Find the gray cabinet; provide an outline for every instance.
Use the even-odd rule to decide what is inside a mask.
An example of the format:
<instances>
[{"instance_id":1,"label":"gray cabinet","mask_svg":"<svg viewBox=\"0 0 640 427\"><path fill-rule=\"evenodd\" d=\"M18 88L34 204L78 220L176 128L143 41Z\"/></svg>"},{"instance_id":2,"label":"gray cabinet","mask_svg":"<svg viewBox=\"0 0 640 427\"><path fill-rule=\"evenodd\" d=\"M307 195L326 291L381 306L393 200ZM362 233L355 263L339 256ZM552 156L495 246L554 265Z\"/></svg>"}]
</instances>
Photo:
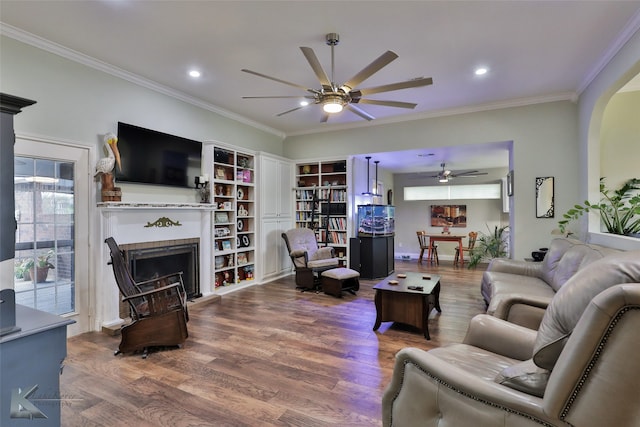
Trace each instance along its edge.
<instances>
[{"instance_id":1,"label":"gray cabinet","mask_svg":"<svg viewBox=\"0 0 640 427\"><path fill-rule=\"evenodd\" d=\"M16 325L22 330L0 337L0 371L2 379L0 383L0 426L61 426L60 416L61 400L59 380L62 370L62 363L67 354L66 347L67 332L66 327L75 321L16 304ZM19 404L22 405L22 410L16 413ZM32 394L27 392L34 388ZM24 399L30 403L25 405ZM33 419L27 419L30 414Z\"/></svg>"}]
</instances>

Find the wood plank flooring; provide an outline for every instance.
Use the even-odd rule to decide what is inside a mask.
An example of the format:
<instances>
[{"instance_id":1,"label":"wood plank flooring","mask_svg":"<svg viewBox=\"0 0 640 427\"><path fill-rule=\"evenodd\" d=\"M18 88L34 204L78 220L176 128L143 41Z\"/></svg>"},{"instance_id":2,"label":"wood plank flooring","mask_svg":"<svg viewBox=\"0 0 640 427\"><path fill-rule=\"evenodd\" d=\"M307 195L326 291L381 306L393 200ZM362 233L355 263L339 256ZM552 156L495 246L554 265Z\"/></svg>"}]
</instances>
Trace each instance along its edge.
<instances>
[{"instance_id":1,"label":"wood plank flooring","mask_svg":"<svg viewBox=\"0 0 640 427\"><path fill-rule=\"evenodd\" d=\"M70 400L62 403L62 426L304 426L381 426L381 395L391 377L395 354L402 348L410 346L426 349L462 341L469 319L485 309L480 293L481 269L453 268L449 262L437 267L402 261L396 263L396 272L423 271L441 275L441 314L432 311L429 323L431 341L427 341L417 329L385 322L375 333L374 280L362 280L357 297L346 293L342 299L319 293L297 291L292 277L225 295L219 303L195 305L190 308L189 337L181 349L152 353L145 361L138 355L113 355L120 338L96 332L79 335L68 340L68 355L61 381L61 395Z\"/></svg>"}]
</instances>

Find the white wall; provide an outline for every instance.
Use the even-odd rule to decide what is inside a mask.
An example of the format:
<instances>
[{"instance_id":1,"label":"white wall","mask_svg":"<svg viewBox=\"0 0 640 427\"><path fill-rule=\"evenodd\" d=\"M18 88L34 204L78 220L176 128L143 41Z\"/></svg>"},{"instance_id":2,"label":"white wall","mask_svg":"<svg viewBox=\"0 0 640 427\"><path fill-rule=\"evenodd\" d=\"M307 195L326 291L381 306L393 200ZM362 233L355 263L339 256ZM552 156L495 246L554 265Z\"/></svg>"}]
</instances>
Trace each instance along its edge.
<instances>
[{"instance_id":1,"label":"white wall","mask_svg":"<svg viewBox=\"0 0 640 427\"><path fill-rule=\"evenodd\" d=\"M640 91L619 93L613 96L605 109L602 121L600 148L601 166L601 176L605 177L608 188L617 189L630 178L640 178L640 129Z\"/></svg>"},{"instance_id":2,"label":"white wall","mask_svg":"<svg viewBox=\"0 0 640 427\"><path fill-rule=\"evenodd\" d=\"M399 151L408 149L490 143L504 141L513 141L512 166L515 172L511 235L514 243L514 257L521 259L529 256L532 248L548 246L551 239L551 231L557 227L557 219L535 219L535 178L541 176L554 176L556 189L556 212L563 212L576 203L575 196L578 192L579 166L577 123L577 106L570 102L553 102L541 104L441 117L391 124L377 125L374 121L360 128L339 131L289 137L285 140L284 155L290 158L307 158L328 153L338 156L380 152Z\"/></svg>"}]
</instances>

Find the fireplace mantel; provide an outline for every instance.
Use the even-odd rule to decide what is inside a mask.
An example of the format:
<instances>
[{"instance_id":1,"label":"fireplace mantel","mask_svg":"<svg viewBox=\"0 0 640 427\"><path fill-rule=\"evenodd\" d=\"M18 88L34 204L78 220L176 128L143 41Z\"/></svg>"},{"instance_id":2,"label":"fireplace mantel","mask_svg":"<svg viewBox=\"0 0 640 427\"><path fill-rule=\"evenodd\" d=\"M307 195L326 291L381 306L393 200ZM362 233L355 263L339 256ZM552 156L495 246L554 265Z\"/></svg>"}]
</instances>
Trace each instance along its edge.
<instances>
[{"instance_id":1,"label":"fireplace mantel","mask_svg":"<svg viewBox=\"0 0 640 427\"><path fill-rule=\"evenodd\" d=\"M97 203L97 208L104 210L117 210L140 209L159 209L166 210L170 209L189 210L191 209L196 210L212 211L216 209L213 204L193 203L148 203L126 202L101 202Z\"/></svg>"},{"instance_id":2,"label":"fireplace mantel","mask_svg":"<svg viewBox=\"0 0 640 427\"><path fill-rule=\"evenodd\" d=\"M166 241L182 239L198 239L200 249L199 270L200 292L206 297L214 293L213 274L211 270L212 250L212 214L215 210L215 205L198 203L132 202L99 202L97 207L100 214L101 242L108 237L113 237L119 245L133 244L143 242ZM101 311L96 318L98 329L111 327L122 323L119 313L119 292L113 276L113 270L108 266L109 257L106 245L98 245L100 256L97 268L97 275L101 284L100 291Z\"/></svg>"}]
</instances>

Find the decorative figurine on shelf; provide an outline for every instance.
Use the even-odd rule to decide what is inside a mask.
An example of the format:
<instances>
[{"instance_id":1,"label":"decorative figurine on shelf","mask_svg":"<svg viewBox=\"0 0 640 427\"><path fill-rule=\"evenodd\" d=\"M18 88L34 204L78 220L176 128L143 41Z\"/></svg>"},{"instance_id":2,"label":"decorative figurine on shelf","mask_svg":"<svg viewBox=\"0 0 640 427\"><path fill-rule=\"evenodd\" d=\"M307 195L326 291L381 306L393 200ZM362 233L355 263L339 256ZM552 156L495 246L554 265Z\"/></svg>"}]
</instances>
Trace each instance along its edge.
<instances>
[{"instance_id":1,"label":"decorative figurine on shelf","mask_svg":"<svg viewBox=\"0 0 640 427\"><path fill-rule=\"evenodd\" d=\"M444 226L443 229L442 234L450 234L449 226Z\"/></svg>"},{"instance_id":2,"label":"decorative figurine on shelf","mask_svg":"<svg viewBox=\"0 0 640 427\"><path fill-rule=\"evenodd\" d=\"M200 198L200 203L210 203L209 175L207 174L201 176L195 176L195 186Z\"/></svg>"},{"instance_id":3,"label":"decorative figurine on shelf","mask_svg":"<svg viewBox=\"0 0 640 427\"><path fill-rule=\"evenodd\" d=\"M232 283L231 280L231 276L229 271L225 271L223 274L223 285L227 285Z\"/></svg>"},{"instance_id":4,"label":"decorative figurine on shelf","mask_svg":"<svg viewBox=\"0 0 640 427\"><path fill-rule=\"evenodd\" d=\"M120 171L122 170L121 165L120 153L117 147L117 137L112 133L106 133L103 138L103 144L107 152L107 157L101 158L96 165L96 172L94 177L100 176L102 187L102 201L121 201L121 192L120 188L114 186L114 176L112 172L116 163Z\"/></svg>"},{"instance_id":5,"label":"decorative figurine on shelf","mask_svg":"<svg viewBox=\"0 0 640 427\"><path fill-rule=\"evenodd\" d=\"M234 256L233 254L229 254L227 258L227 266L232 267L230 266L234 266Z\"/></svg>"}]
</instances>

